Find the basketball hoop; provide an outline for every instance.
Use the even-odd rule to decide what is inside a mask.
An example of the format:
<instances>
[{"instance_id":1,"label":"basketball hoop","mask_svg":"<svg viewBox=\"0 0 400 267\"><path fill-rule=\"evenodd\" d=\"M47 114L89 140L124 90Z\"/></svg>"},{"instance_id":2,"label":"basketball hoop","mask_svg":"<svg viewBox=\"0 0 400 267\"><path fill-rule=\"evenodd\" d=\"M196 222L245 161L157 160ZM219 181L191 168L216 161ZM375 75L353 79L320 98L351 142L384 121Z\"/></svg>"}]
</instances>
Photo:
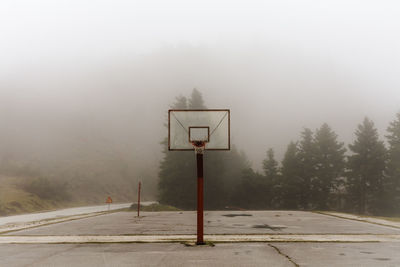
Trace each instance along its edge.
<instances>
[{"instance_id":1,"label":"basketball hoop","mask_svg":"<svg viewBox=\"0 0 400 267\"><path fill-rule=\"evenodd\" d=\"M195 154L203 154L205 149L205 146L206 142L202 141L193 141L192 144L194 148Z\"/></svg>"},{"instance_id":2,"label":"basketball hoop","mask_svg":"<svg viewBox=\"0 0 400 267\"><path fill-rule=\"evenodd\" d=\"M194 150L197 164L197 245L204 245L204 185L203 162L203 155L205 150L230 150L230 109L204 109L184 110L174 109L168 111L168 151L181 151Z\"/></svg>"}]
</instances>

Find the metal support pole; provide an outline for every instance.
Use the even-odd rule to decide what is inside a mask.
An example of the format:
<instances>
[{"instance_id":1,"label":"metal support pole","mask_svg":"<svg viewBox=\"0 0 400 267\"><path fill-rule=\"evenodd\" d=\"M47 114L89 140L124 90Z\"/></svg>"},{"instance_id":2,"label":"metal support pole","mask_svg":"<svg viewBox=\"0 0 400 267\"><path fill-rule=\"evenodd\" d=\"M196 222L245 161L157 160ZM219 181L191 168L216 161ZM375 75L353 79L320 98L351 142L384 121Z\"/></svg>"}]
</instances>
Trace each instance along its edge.
<instances>
[{"instance_id":1,"label":"metal support pole","mask_svg":"<svg viewBox=\"0 0 400 267\"><path fill-rule=\"evenodd\" d=\"M198 153L196 154L197 162L197 240L196 245L201 245L205 244L203 238L203 207L203 155L202 153Z\"/></svg>"},{"instance_id":2,"label":"metal support pole","mask_svg":"<svg viewBox=\"0 0 400 267\"><path fill-rule=\"evenodd\" d=\"M139 218L140 210L140 199L141 187L141 183L139 180L138 189L138 202L137 215Z\"/></svg>"}]
</instances>

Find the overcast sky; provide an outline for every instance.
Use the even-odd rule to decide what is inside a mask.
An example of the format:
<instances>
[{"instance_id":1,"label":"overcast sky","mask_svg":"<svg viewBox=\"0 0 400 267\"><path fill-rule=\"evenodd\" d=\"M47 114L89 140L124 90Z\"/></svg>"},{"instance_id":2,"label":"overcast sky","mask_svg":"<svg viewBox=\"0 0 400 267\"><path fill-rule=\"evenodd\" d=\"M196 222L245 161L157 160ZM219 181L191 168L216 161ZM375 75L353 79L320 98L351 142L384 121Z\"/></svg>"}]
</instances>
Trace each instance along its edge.
<instances>
[{"instance_id":1,"label":"overcast sky","mask_svg":"<svg viewBox=\"0 0 400 267\"><path fill-rule=\"evenodd\" d=\"M347 143L351 142L356 127L366 115L374 120L382 136L388 124L400 110L400 3L396 1L316 1L131 1L39 0L35 1L3 0L0 4L0 94L3 113L0 117L5 121L29 112L54 113L57 118L67 121L72 115L100 122L123 131L123 125L130 124L133 128L123 134L119 133L114 136L124 141L131 134L138 143L138 150L145 158L154 157L154 161L158 161L159 142L166 133L162 124L169 106L178 94L189 95L194 86L200 90L210 108L232 108L232 138L239 148L244 150L258 169L268 147L275 147L280 158L288 142L297 139L303 127L316 128L326 121L339 135L339 139Z\"/></svg>"}]
</instances>

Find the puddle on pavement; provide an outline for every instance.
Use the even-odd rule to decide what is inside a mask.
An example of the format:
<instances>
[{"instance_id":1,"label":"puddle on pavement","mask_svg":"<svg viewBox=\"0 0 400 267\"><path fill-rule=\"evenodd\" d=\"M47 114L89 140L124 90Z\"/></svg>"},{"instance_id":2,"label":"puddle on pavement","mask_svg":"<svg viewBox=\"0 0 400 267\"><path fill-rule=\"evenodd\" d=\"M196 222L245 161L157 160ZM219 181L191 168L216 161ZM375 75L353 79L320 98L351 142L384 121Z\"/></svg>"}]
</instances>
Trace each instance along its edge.
<instances>
[{"instance_id":1,"label":"puddle on pavement","mask_svg":"<svg viewBox=\"0 0 400 267\"><path fill-rule=\"evenodd\" d=\"M389 258L374 258L374 260L385 261L387 261L391 259Z\"/></svg>"},{"instance_id":2,"label":"puddle on pavement","mask_svg":"<svg viewBox=\"0 0 400 267\"><path fill-rule=\"evenodd\" d=\"M252 216L252 214L225 214L221 216L229 217L233 217L244 216Z\"/></svg>"},{"instance_id":3,"label":"puddle on pavement","mask_svg":"<svg viewBox=\"0 0 400 267\"><path fill-rule=\"evenodd\" d=\"M254 228L265 229L269 229L275 231L279 231L288 227L280 226L271 226L267 224L262 224L260 225L255 225L251 226Z\"/></svg>"},{"instance_id":4,"label":"puddle on pavement","mask_svg":"<svg viewBox=\"0 0 400 267\"><path fill-rule=\"evenodd\" d=\"M365 251L360 251L360 253L367 254L373 254L373 252Z\"/></svg>"}]
</instances>

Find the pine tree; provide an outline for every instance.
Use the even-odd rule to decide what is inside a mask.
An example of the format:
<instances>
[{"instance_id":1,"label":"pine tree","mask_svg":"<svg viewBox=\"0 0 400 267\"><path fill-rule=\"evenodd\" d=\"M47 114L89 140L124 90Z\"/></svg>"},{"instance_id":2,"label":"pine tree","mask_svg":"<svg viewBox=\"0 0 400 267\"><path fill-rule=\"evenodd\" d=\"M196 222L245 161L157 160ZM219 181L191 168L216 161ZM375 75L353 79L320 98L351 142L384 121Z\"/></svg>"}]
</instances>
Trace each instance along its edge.
<instances>
[{"instance_id":1,"label":"pine tree","mask_svg":"<svg viewBox=\"0 0 400 267\"><path fill-rule=\"evenodd\" d=\"M195 209L196 205L196 183L195 176L196 170L195 159L192 151L183 151L178 153L176 152L168 151L167 142L167 138L162 142L164 157L160 164L159 180L158 187L158 199L160 203L171 205L183 209ZM172 108L178 109L187 109L187 99L183 96L178 96Z\"/></svg>"},{"instance_id":2,"label":"pine tree","mask_svg":"<svg viewBox=\"0 0 400 267\"><path fill-rule=\"evenodd\" d=\"M314 141L315 151L315 170L316 178L312 180L313 194L316 197L315 202L317 208L324 209L334 206L338 205L332 202L332 197L338 194L339 186L343 180L345 163L345 158L344 154L346 150L343 143L339 143L337 140L337 136L325 122L316 132Z\"/></svg>"},{"instance_id":3,"label":"pine tree","mask_svg":"<svg viewBox=\"0 0 400 267\"><path fill-rule=\"evenodd\" d=\"M387 208L389 213L400 213L400 112L396 114L396 119L391 122L387 130L388 134L386 137L388 141L389 145L388 151L387 182L385 185L387 201Z\"/></svg>"},{"instance_id":4,"label":"pine tree","mask_svg":"<svg viewBox=\"0 0 400 267\"><path fill-rule=\"evenodd\" d=\"M188 102L188 108L191 109L204 109L206 108L204 102L202 95L195 87L192 91L191 96Z\"/></svg>"},{"instance_id":5,"label":"pine tree","mask_svg":"<svg viewBox=\"0 0 400 267\"><path fill-rule=\"evenodd\" d=\"M288 146L282 161L282 166L281 170L282 176L280 198L281 196L282 207L288 209L297 209L299 205L300 196L301 192L301 177L299 176L300 170L300 162L298 156L298 150L297 143L291 142Z\"/></svg>"},{"instance_id":6,"label":"pine tree","mask_svg":"<svg viewBox=\"0 0 400 267\"><path fill-rule=\"evenodd\" d=\"M177 97L176 98L175 102L171 108L176 109L187 109L188 107L188 99L184 96L181 95Z\"/></svg>"},{"instance_id":7,"label":"pine tree","mask_svg":"<svg viewBox=\"0 0 400 267\"><path fill-rule=\"evenodd\" d=\"M250 169L251 165L246 156L244 152L239 152L234 145L233 145L230 151L225 151L219 153L223 159L223 166L218 166L224 170L221 176L224 186L224 195L220 197L223 198L225 202L224 206L230 206L234 203L238 196L236 196L237 188L242 181L243 175L243 170L247 170Z\"/></svg>"},{"instance_id":8,"label":"pine tree","mask_svg":"<svg viewBox=\"0 0 400 267\"><path fill-rule=\"evenodd\" d=\"M158 186L160 203L172 205L184 209L195 209L197 200L196 193L197 188L196 171L196 159L194 151L168 151L166 139L163 143L163 149L164 157L160 164L159 181ZM234 189L242 177L242 170L249 167L248 162L244 154L240 154L234 147L231 151L227 152L207 151L204 155L204 205L206 209L217 209L229 205L229 200L232 198ZM178 97L172 108L181 109L204 109L205 107L201 93L196 89L194 89L189 100L182 96Z\"/></svg>"},{"instance_id":9,"label":"pine tree","mask_svg":"<svg viewBox=\"0 0 400 267\"><path fill-rule=\"evenodd\" d=\"M236 207L248 209L264 209L268 208L268 203L265 202L265 194L267 189L265 182L265 177L249 168L242 171L242 178L240 183L236 186L234 194L235 198L231 200L235 208Z\"/></svg>"},{"instance_id":10,"label":"pine tree","mask_svg":"<svg viewBox=\"0 0 400 267\"><path fill-rule=\"evenodd\" d=\"M275 180L278 174L278 163L275 159L274 156L274 152L272 148L270 148L267 152L267 160L266 158L263 162L263 167L265 175L267 179L272 181Z\"/></svg>"},{"instance_id":11,"label":"pine tree","mask_svg":"<svg viewBox=\"0 0 400 267\"><path fill-rule=\"evenodd\" d=\"M312 183L315 179L316 172L315 167L315 145L313 139L313 134L311 130L306 127L301 134L302 138L299 144L298 157L300 166L299 175L301 182L300 186L301 188L299 199L300 205L303 209L307 209L311 206L316 206L312 202Z\"/></svg>"},{"instance_id":12,"label":"pine tree","mask_svg":"<svg viewBox=\"0 0 400 267\"><path fill-rule=\"evenodd\" d=\"M278 169L278 163L274 157L274 152L271 147L267 152L267 158L263 162L263 167L265 175L265 188L264 197L263 201L265 202L265 208L274 207L272 208L277 208L279 205L280 180Z\"/></svg>"},{"instance_id":13,"label":"pine tree","mask_svg":"<svg viewBox=\"0 0 400 267\"><path fill-rule=\"evenodd\" d=\"M378 215L383 207L382 198L384 195L384 176L386 156L386 150L383 142L379 140L378 134L373 122L367 118L365 118L362 124L359 125L355 133L356 139L353 144L349 145L352 155L348 157L348 183L349 195L351 202L361 214L371 212Z\"/></svg>"}]
</instances>

